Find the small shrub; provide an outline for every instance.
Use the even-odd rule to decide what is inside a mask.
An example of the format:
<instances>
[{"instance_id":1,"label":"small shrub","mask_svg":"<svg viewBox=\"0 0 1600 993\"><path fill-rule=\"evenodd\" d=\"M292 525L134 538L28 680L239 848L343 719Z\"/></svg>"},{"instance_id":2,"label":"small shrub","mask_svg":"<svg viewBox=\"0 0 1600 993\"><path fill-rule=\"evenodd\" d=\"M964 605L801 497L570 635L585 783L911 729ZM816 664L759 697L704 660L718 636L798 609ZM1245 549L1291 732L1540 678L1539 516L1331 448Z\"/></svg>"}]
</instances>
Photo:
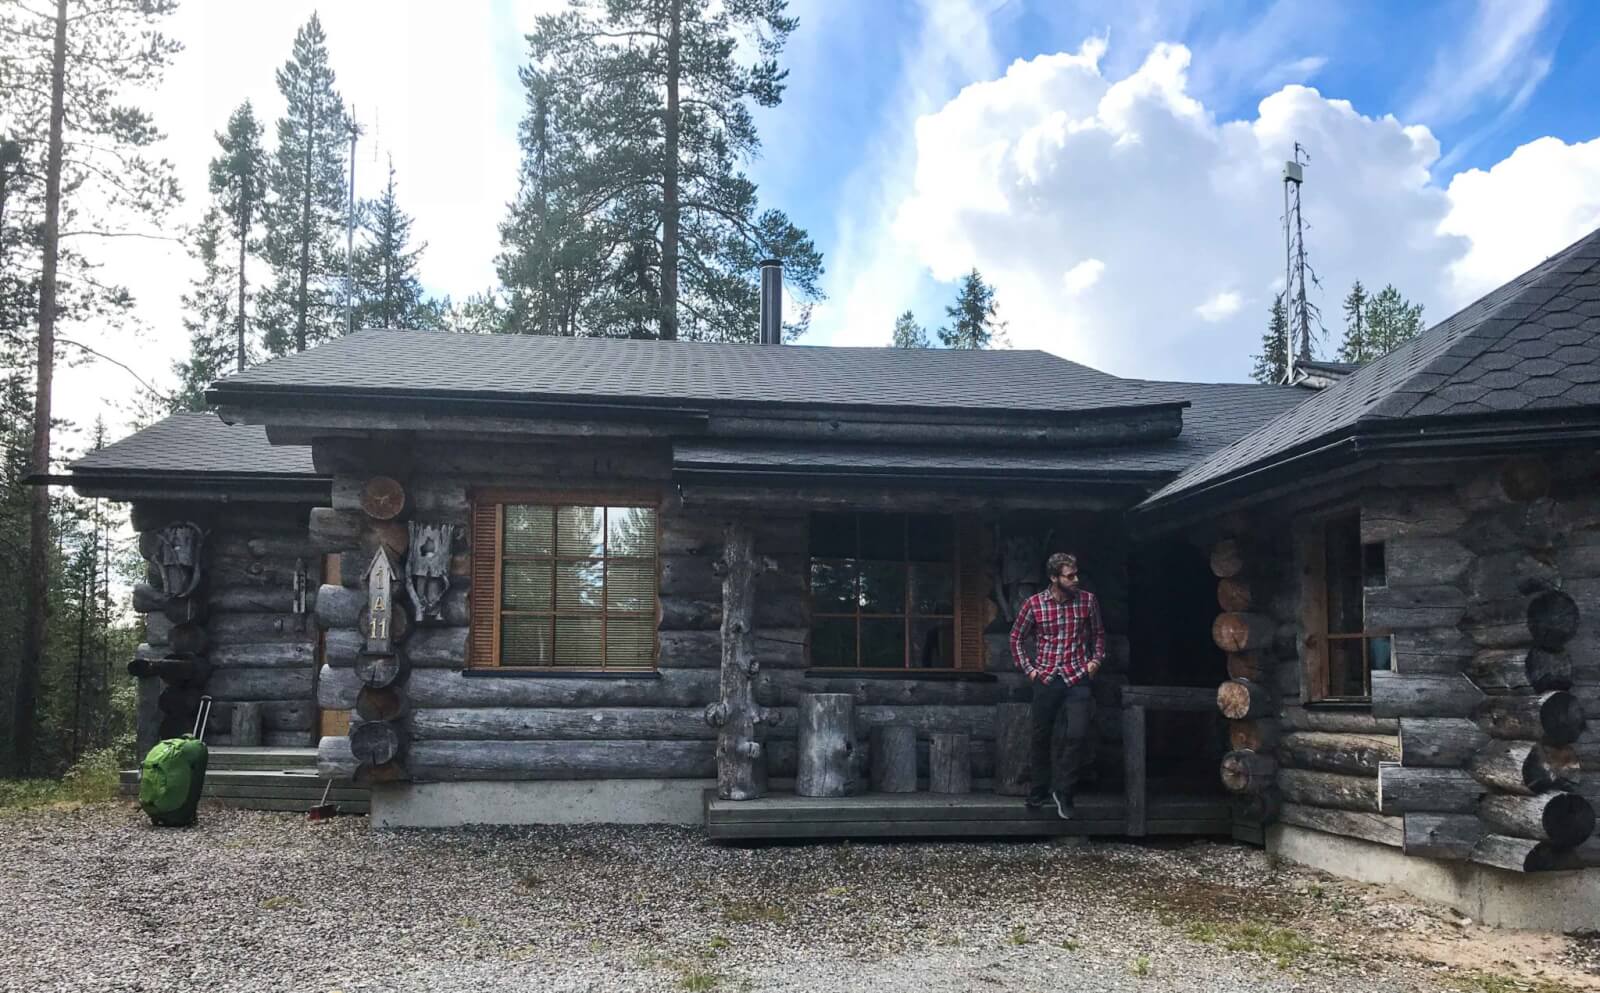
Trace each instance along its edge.
<instances>
[{"instance_id":1,"label":"small shrub","mask_svg":"<svg viewBox=\"0 0 1600 993\"><path fill-rule=\"evenodd\" d=\"M731 941L723 935L713 935L708 942L708 948L713 952L719 952L732 947Z\"/></svg>"},{"instance_id":2,"label":"small shrub","mask_svg":"<svg viewBox=\"0 0 1600 993\"><path fill-rule=\"evenodd\" d=\"M1068 951L1077 951L1080 947L1080 943L1074 939L1069 938L1063 940L1060 944L1061 948Z\"/></svg>"},{"instance_id":3,"label":"small shrub","mask_svg":"<svg viewBox=\"0 0 1600 993\"><path fill-rule=\"evenodd\" d=\"M1151 971L1151 963L1148 957L1144 955L1140 955L1134 959L1130 966L1130 971L1134 976L1142 978L1148 976Z\"/></svg>"},{"instance_id":4,"label":"small shrub","mask_svg":"<svg viewBox=\"0 0 1600 993\"><path fill-rule=\"evenodd\" d=\"M1019 925L1013 928L1008 936L1008 940L1011 945L1016 946L1026 945L1030 940L1025 928Z\"/></svg>"},{"instance_id":5,"label":"small shrub","mask_svg":"<svg viewBox=\"0 0 1600 993\"><path fill-rule=\"evenodd\" d=\"M296 897L285 895L274 895L266 898L257 905L262 909L270 911L297 908L301 906L300 902Z\"/></svg>"}]
</instances>

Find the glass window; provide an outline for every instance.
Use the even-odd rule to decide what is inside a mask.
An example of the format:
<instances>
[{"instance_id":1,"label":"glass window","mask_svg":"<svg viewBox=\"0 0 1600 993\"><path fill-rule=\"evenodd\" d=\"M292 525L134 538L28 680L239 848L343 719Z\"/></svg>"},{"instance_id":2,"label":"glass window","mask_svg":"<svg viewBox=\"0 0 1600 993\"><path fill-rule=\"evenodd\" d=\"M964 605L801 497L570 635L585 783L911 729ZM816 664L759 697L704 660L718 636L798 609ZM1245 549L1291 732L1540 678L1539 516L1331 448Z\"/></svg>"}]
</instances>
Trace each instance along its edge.
<instances>
[{"instance_id":1,"label":"glass window","mask_svg":"<svg viewBox=\"0 0 1600 993\"><path fill-rule=\"evenodd\" d=\"M1365 629L1364 601L1366 589L1385 584L1384 551L1382 544L1362 544L1358 516L1352 515L1331 520L1322 528L1320 552L1323 564L1320 588L1307 592L1322 599L1323 629L1315 643L1323 647L1312 658L1311 699L1329 701L1363 701L1371 698L1371 671L1391 668L1389 636Z\"/></svg>"},{"instance_id":2,"label":"glass window","mask_svg":"<svg viewBox=\"0 0 1600 993\"><path fill-rule=\"evenodd\" d=\"M607 670L652 669L655 663L658 580L656 510L652 507L543 504L502 504L499 561L499 665Z\"/></svg>"},{"instance_id":3,"label":"glass window","mask_svg":"<svg viewBox=\"0 0 1600 993\"><path fill-rule=\"evenodd\" d=\"M810 521L810 588L812 612L811 661L816 666L891 669L956 667L955 630L956 596L955 531L951 517L936 515L818 513Z\"/></svg>"}]
</instances>

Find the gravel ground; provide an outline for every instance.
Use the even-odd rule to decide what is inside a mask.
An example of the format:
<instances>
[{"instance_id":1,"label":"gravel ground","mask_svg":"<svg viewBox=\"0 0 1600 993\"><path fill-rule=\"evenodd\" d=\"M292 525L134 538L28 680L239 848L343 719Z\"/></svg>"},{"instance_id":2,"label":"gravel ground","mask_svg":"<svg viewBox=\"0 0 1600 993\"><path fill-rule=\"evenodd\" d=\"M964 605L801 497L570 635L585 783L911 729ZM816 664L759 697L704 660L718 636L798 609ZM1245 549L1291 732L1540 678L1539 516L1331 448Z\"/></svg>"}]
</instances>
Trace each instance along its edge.
<instances>
[{"instance_id":1,"label":"gravel ground","mask_svg":"<svg viewBox=\"0 0 1600 993\"><path fill-rule=\"evenodd\" d=\"M205 808L194 830L154 831L130 804L0 814L0 987L6 990L587 991L770 991L924 993L992 988L1014 991L1466 990L1487 993L1600 989L1595 942L1491 931L1386 891L1341 882L1275 861L1254 849L1209 842L1177 844L924 843L719 847L686 829L587 827L370 833L364 817L311 824L299 816Z\"/></svg>"}]
</instances>

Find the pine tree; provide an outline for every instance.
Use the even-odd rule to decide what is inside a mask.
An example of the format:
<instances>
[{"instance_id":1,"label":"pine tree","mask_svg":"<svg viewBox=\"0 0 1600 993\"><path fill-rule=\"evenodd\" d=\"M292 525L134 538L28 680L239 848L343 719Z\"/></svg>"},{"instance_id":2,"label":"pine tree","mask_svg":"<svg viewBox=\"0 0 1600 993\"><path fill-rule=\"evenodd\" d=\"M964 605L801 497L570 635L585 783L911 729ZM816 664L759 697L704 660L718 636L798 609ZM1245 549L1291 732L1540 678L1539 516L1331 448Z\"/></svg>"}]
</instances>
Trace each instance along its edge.
<instances>
[{"instance_id":1,"label":"pine tree","mask_svg":"<svg viewBox=\"0 0 1600 993\"><path fill-rule=\"evenodd\" d=\"M357 328L429 329L441 327L438 310L425 301L420 280L416 273L419 257L427 244L410 247L410 231L414 220L399 207L396 194L395 171L391 161L386 186L380 196L365 203L362 210L362 227L366 240L357 250L354 261L355 281L354 322Z\"/></svg>"},{"instance_id":2,"label":"pine tree","mask_svg":"<svg viewBox=\"0 0 1600 993\"><path fill-rule=\"evenodd\" d=\"M1345 330L1338 354L1339 361L1351 363L1362 363L1371 358L1366 323L1366 312L1369 298L1361 282L1357 279L1353 284L1343 303L1343 311L1345 318Z\"/></svg>"},{"instance_id":3,"label":"pine tree","mask_svg":"<svg viewBox=\"0 0 1600 993\"><path fill-rule=\"evenodd\" d=\"M898 348L929 348L930 344L926 331L915 319L911 310L905 310L895 321L892 339L892 346Z\"/></svg>"},{"instance_id":4,"label":"pine tree","mask_svg":"<svg viewBox=\"0 0 1600 993\"><path fill-rule=\"evenodd\" d=\"M1267 384L1280 384L1286 381L1288 373L1287 349L1288 341L1288 326L1282 293L1275 297L1270 309L1268 326L1262 337L1261 353L1255 355L1252 376L1257 382Z\"/></svg>"},{"instance_id":5,"label":"pine tree","mask_svg":"<svg viewBox=\"0 0 1600 993\"><path fill-rule=\"evenodd\" d=\"M225 375L235 358L237 319L235 289L238 284L226 247L223 218L218 208L214 208L206 215L196 233L191 253L202 269L183 298L184 312L183 322L190 335L190 357L174 366L180 385L172 400L172 410L204 410L207 406L203 395L209 384Z\"/></svg>"},{"instance_id":6,"label":"pine tree","mask_svg":"<svg viewBox=\"0 0 1600 993\"><path fill-rule=\"evenodd\" d=\"M342 259L339 243L346 196L344 157L349 125L330 64L325 34L315 13L296 34L291 57L277 73L277 84L286 101L286 114L277 122L278 148L269 172L271 199L264 249L274 282L262 296L260 322L265 327L264 344L273 356L302 350L337 333L340 324L334 303L333 282L340 276Z\"/></svg>"},{"instance_id":7,"label":"pine tree","mask_svg":"<svg viewBox=\"0 0 1600 993\"><path fill-rule=\"evenodd\" d=\"M237 290L234 307L235 333L234 363L237 371L243 371L251 359L247 329L247 257L252 248L252 227L259 218L265 193L267 160L261 144L262 127L255 119L250 101L245 101L229 117L226 132L215 135L222 153L210 162L210 191L230 224L236 255L234 267Z\"/></svg>"},{"instance_id":8,"label":"pine tree","mask_svg":"<svg viewBox=\"0 0 1600 993\"><path fill-rule=\"evenodd\" d=\"M941 343L947 348L966 349L985 349L1005 344L1004 334L1005 324L997 319L998 307L994 288L986 284L978 270L974 267L964 278L955 302L945 309L951 324L938 332Z\"/></svg>"},{"instance_id":9,"label":"pine tree","mask_svg":"<svg viewBox=\"0 0 1600 993\"><path fill-rule=\"evenodd\" d=\"M1374 358L1385 354L1419 334L1423 329L1423 305L1409 302L1391 283L1377 294L1371 297L1366 307L1366 318L1370 357Z\"/></svg>"},{"instance_id":10,"label":"pine tree","mask_svg":"<svg viewBox=\"0 0 1600 993\"><path fill-rule=\"evenodd\" d=\"M783 259L788 290L803 300L816 300L822 259L808 236L780 211L760 208L755 184L740 170L760 149L750 104L771 108L781 100L785 77L776 60L796 21L786 15L786 0L576 0L564 13L540 17L530 40L532 65L523 74L530 107L521 132L524 155L522 191L503 229L502 278L510 291L517 331L753 341L758 332L758 263L767 257ZM810 316L807 305L786 328L791 335L803 329Z\"/></svg>"}]
</instances>

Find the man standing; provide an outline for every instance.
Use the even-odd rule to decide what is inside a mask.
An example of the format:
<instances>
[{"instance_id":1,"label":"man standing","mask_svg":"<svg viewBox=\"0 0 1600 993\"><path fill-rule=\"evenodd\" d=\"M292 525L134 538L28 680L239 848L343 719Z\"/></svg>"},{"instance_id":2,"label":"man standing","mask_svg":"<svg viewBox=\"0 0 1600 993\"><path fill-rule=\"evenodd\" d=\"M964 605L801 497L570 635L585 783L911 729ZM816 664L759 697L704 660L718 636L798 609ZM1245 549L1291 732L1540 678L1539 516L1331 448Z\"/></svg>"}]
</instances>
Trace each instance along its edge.
<instances>
[{"instance_id":1,"label":"man standing","mask_svg":"<svg viewBox=\"0 0 1600 993\"><path fill-rule=\"evenodd\" d=\"M1101 667L1105 653L1105 633L1096 596L1078 588L1079 574L1075 556L1056 552L1047 561L1048 588L1025 601L1010 631L1011 652L1017 664L1032 683L1031 791L1025 802L1031 807L1041 807L1053 800L1059 817L1070 818L1085 738L1089 732L1092 697L1089 682ZM1064 746L1052 763L1052 735L1058 718L1066 721ZM1027 634L1037 630L1037 657L1029 660L1023 644Z\"/></svg>"}]
</instances>

